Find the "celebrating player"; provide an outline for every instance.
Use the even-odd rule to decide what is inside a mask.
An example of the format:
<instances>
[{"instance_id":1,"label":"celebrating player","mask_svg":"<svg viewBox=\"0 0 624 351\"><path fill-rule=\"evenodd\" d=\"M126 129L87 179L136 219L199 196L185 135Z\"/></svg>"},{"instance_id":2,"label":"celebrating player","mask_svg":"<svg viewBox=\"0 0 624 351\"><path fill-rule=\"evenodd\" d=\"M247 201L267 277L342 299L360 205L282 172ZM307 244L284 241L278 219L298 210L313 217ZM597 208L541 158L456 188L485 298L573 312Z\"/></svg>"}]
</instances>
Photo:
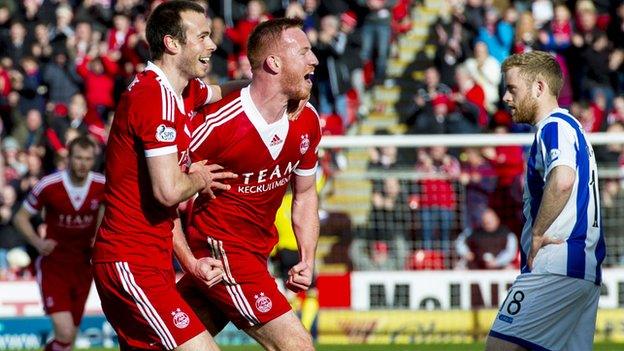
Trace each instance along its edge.
<instances>
[{"instance_id":1,"label":"celebrating player","mask_svg":"<svg viewBox=\"0 0 624 351\"><path fill-rule=\"evenodd\" d=\"M317 164L317 149L321 136L318 115L309 103L302 109L297 118L289 118L288 106L297 106L296 102L307 100L312 86L311 78L318 61L305 34L301 29L301 22L293 19L275 19L256 26L249 39L248 54L253 73L251 85L200 111L201 123L194 131L190 149L192 159L218 163L240 176L236 180L228 181L232 189L220 192L214 200L203 194L196 199L188 231L189 243L196 257L212 256L223 262L225 274L224 281L209 289L188 274L177 284L182 294L202 319L213 336L230 321L253 337L268 350L313 350L311 337L293 312L267 269L268 256L278 239L274 224L275 215L291 179L293 191L292 221L299 248L300 260L290 271L286 286L293 291L307 290L311 283L319 228L318 199L315 187L315 176Z\"/></svg>"},{"instance_id":2,"label":"celebrating player","mask_svg":"<svg viewBox=\"0 0 624 351\"><path fill-rule=\"evenodd\" d=\"M557 100L563 82L561 69L556 61L549 53L534 51L509 57L503 64L506 88L503 100L509 105L515 122L534 124L537 129L529 155L524 195L524 215L526 220L521 239L521 273L516 279L500 309L489 334L486 350L592 350L601 279L601 266L606 250L601 226L597 170L593 150L584 133L581 124L564 109L559 108Z\"/></svg>"},{"instance_id":3,"label":"celebrating player","mask_svg":"<svg viewBox=\"0 0 624 351\"><path fill-rule=\"evenodd\" d=\"M210 37L210 24L202 7L196 3L188 1L170 1L160 5L153 10L147 22L146 34L154 63L150 62L143 73L138 74L121 98L114 118L107 149L106 173L109 180L106 187L106 211L95 243L94 260L94 276L104 312L117 333L122 350L134 349L219 350L199 320L176 291L174 270L172 264L172 231L177 220L176 206L199 191L213 197L212 189L227 190L229 186L217 181L236 175L220 171L221 167L202 163L190 165L186 151L190 136L186 124L192 115L192 110L218 97L212 90L198 79L206 75L211 54L216 48ZM220 262L211 258L196 259L189 253L175 251L185 270L210 285L220 281L222 274ZM181 168L190 169L189 173L182 172Z\"/></svg>"},{"instance_id":4,"label":"celebrating player","mask_svg":"<svg viewBox=\"0 0 624 351\"><path fill-rule=\"evenodd\" d=\"M15 226L36 249L40 255L37 261L37 279L40 286L45 311L51 318L54 330L54 338L46 345L45 350L70 350L76 335L77 327L80 323L91 285L92 277L90 260L93 240L101 213L100 209L104 193L104 176L98 173L90 172L95 162L96 146L94 142L84 135L73 140L68 147L68 169L44 177L34 187L15 216L14 221ZM43 211L45 217L46 231L45 237L39 237L29 218Z\"/></svg>"}]
</instances>

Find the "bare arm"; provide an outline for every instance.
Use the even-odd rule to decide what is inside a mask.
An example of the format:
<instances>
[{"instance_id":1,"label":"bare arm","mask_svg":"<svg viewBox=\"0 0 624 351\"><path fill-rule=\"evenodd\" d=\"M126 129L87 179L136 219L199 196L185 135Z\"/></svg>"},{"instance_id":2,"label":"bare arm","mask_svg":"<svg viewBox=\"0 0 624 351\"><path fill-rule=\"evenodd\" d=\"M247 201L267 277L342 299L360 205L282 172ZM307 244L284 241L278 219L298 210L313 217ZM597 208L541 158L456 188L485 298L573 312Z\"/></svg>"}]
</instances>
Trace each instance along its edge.
<instances>
[{"instance_id":1,"label":"bare arm","mask_svg":"<svg viewBox=\"0 0 624 351\"><path fill-rule=\"evenodd\" d=\"M44 256L49 254L53 251L57 244L57 242L51 239L45 239L39 236L35 230L30 222L31 214L23 207L18 210L18 211L14 217L13 223L16 228L31 245L36 248L39 253Z\"/></svg>"},{"instance_id":2,"label":"bare arm","mask_svg":"<svg viewBox=\"0 0 624 351\"><path fill-rule=\"evenodd\" d=\"M251 80L238 80L234 81L227 82L221 85L209 85L212 92L212 95L208 103L212 103L221 100L221 99L234 91L239 90L250 84Z\"/></svg>"},{"instance_id":3,"label":"bare arm","mask_svg":"<svg viewBox=\"0 0 624 351\"><path fill-rule=\"evenodd\" d=\"M315 256L319 233L318 200L318 196L315 185L315 175L310 176L295 176L293 186L294 192L292 208L292 219L294 232L298 243L300 258L300 262L292 268L289 274L288 287L292 290L307 290L312 281L312 276L314 268Z\"/></svg>"},{"instance_id":4,"label":"bare arm","mask_svg":"<svg viewBox=\"0 0 624 351\"><path fill-rule=\"evenodd\" d=\"M573 188L576 177L576 171L568 166L562 165L554 168L549 174L545 185L542 199L536 219L534 221L532 231L533 239L531 252L528 259L529 267L532 267L532 261L540 248L549 244L562 242L556 239L544 237L546 231L561 213L569 199Z\"/></svg>"},{"instance_id":5,"label":"bare arm","mask_svg":"<svg viewBox=\"0 0 624 351\"><path fill-rule=\"evenodd\" d=\"M223 269L221 261L215 259L211 257L206 257L198 259L194 256L189 246L182 229L180 217L174 220L173 239L173 248L177 259L185 272L191 274L196 278L204 282L210 287L220 282L223 276Z\"/></svg>"},{"instance_id":6,"label":"bare arm","mask_svg":"<svg viewBox=\"0 0 624 351\"><path fill-rule=\"evenodd\" d=\"M228 190L230 186L214 180L220 179L233 178L237 176L230 172L219 172L223 168L217 164L205 165L205 161L201 161L193 164L188 174L181 171L177 163L178 159L175 153L165 155L146 158L151 179L153 192L156 199L165 206L173 206L189 198L198 192L208 193L210 197L214 198L211 188Z\"/></svg>"}]
</instances>

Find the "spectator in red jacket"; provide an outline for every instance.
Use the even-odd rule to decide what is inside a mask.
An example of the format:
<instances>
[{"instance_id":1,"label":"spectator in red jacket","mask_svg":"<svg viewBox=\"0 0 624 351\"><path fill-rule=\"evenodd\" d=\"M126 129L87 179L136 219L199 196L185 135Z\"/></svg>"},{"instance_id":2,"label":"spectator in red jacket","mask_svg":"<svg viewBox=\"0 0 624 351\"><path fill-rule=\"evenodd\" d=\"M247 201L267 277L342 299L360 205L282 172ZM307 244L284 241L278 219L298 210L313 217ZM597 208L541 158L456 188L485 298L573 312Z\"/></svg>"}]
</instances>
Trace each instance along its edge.
<instances>
[{"instance_id":1,"label":"spectator in red jacket","mask_svg":"<svg viewBox=\"0 0 624 351\"><path fill-rule=\"evenodd\" d=\"M260 0L250 0L247 5L247 14L245 18L239 20L236 24L234 28L226 28L226 34L239 48L239 55L246 55L247 49L247 41L252 31L258 24L270 19L269 15L266 12L266 7L264 2Z\"/></svg>"},{"instance_id":2,"label":"spectator in red jacket","mask_svg":"<svg viewBox=\"0 0 624 351\"><path fill-rule=\"evenodd\" d=\"M92 54L86 56L77 66L77 71L84 81L85 93L88 109L90 113L96 112L102 121L107 117L107 112L115 106L113 95L115 82L115 77L118 72L118 67L116 61L119 55L119 51L115 51L112 55L106 54L104 47L98 57ZM118 55L114 60L113 55Z\"/></svg>"}]
</instances>

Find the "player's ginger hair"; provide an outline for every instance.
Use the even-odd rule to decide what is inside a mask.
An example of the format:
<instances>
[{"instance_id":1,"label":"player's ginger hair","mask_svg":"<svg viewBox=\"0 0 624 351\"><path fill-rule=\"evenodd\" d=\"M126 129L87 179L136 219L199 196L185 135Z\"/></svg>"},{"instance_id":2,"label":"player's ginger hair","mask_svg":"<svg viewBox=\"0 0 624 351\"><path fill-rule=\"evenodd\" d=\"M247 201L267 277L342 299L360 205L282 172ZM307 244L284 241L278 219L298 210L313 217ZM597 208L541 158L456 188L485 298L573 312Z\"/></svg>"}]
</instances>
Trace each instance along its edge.
<instances>
[{"instance_id":1,"label":"player's ginger hair","mask_svg":"<svg viewBox=\"0 0 624 351\"><path fill-rule=\"evenodd\" d=\"M254 28L248 40L247 54L252 70L256 70L262 68L264 61L270 52L277 48L278 43L282 40L282 33L289 28L302 28L304 23L300 19L284 18L280 18L263 22Z\"/></svg>"},{"instance_id":2,"label":"player's ginger hair","mask_svg":"<svg viewBox=\"0 0 624 351\"><path fill-rule=\"evenodd\" d=\"M524 78L525 82L529 83L541 78L546 82L552 95L558 97L563 84L563 75L559 64L551 54L541 51L533 51L525 53L511 55L502 63L502 72L504 73L513 68L518 66L520 76Z\"/></svg>"}]
</instances>

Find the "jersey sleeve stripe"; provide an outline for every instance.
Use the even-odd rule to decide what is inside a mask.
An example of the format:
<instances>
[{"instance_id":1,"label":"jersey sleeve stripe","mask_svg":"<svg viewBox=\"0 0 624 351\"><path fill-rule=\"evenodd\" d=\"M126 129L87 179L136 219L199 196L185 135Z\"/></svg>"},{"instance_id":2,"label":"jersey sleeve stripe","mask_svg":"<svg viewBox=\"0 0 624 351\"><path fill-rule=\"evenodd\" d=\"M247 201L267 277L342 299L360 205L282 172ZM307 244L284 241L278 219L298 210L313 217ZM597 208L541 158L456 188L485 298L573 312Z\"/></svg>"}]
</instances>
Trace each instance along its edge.
<instances>
[{"instance_id":1,"label":"jersey sleeve stripe","mask_svg":"<svg viewBox=\"0 0 624 351\"><path fill-rule=\"evenodd\" d=\"M227 117L215 123L209 125L208 129L203 134L198 136L192 140L190 147L191 151L195 151L205 140L215 128L227 122L236 117L239 113L243 111L243 107L241 105L240 108L232 113Z\"/></svg>"},{"instance_id":2,"label":"jersey sleeve stripe","mask_svg":"<svg viewBox=\"0 0 624 351\"><path fill-rule=\"evenodd\" d=\"M32 191L32 192L35 196L39 196L40 193L49 185L58 182L62 180L62 177L60 172L58 172L51 175L45 177L40 180L34 187Z\"/></svg>"},{"instance_id":3,"label":"jersey sleeve stripe","mask_svg":"<svg viewBox=\"0 0 624 351\"><path fill-rule=\"evenodd\" d=\"M240 98L238 98L228 103L215 112L207 115L205 116L204 123L193 132L193 137L202 132L207 126L209 120L221 114L226 114L233 109L236 108L236 104L240 102Z\"/></svg>"},{"instance_id":4,"label":"jersey sleeve stripe","mask_svg":"<svg viewBox=\"0 0 624 351\"><path fill-rule=\"evenodd\" d=\"M169 99L169 103L168 120L172 122L176 121L175 120L175 117L176 101L174 96L170 91L168 95Z\"/></svg>"},{"instance_id":5,"label":"jersey sleeve stripe","mask_svg":"<svg viewBox=\"0 0 624 351\"><path fill-rule=\"evenodd\" d=\"M310 176L315 174L316 172L316 164L315 167L314 167L310 169L295 169L294 172L296 175L301 176Z\"/></svg>"},{"instance_id":6,"label":"jersey sleeve stripe","mask_svg":"<svg viewBox=\"0 0 624 351\"><path fill-rule=\"evenodd\" d=\"M35 208L26 200L24 200L22 206L24 209L32 215L35 215L39 213L40 211Z\"/></svg>"},{"instance_id":7,"label":"jersey sleeve stripe","mask_svg":"<svg viewBox=\"0 0 624 351\"><path fill-rule=\"evenodd\" d=\"M167 102L165 89L160 80L161 79L157 79L160 87L161 93L161 109L162 119L165 120L167 119L166 114L167 109L166 102Z\"/></svg>"},{"instance_id":8,"label":"jersey sleeve stripe","mask_svg":"<svg viewBox=\"0 0 624 351\"><path fill-rule=\"evenodd\" d=\"M177 153L178 149L177 150L177 145L170 145L172 146L168 146L146 150L145 151L145 156L148 157L153 157L165 155L175 153Z\"/></svg>"}]
</instances>

